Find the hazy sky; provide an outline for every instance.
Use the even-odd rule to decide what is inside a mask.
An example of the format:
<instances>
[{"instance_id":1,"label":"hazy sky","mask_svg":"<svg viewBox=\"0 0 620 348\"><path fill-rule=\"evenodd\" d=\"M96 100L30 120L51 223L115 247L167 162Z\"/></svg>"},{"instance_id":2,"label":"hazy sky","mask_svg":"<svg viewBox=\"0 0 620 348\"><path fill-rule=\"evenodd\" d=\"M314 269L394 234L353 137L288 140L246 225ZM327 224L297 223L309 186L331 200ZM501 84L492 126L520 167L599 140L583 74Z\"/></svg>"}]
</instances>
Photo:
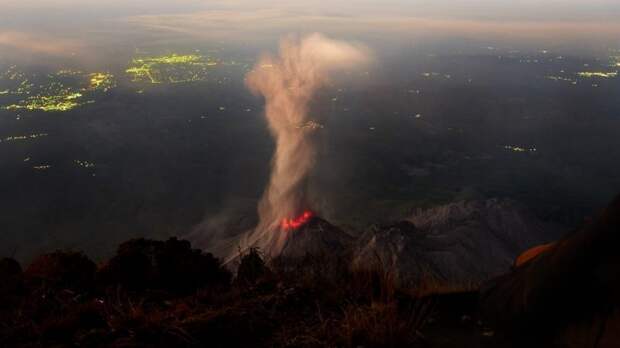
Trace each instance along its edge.
<instances>
[{"instance_id":1,"label":"hazy sky","mask_svg":"<svg viewBox=\"0 0 620 348\"><path fill-rule=\"evenodd\" d=\"M88 0L1 0L3 19L24 19L43 15L62 16L80 14L92 17L99 17L123 15L177 13L205 10L223 9L241 11L261 9L287 9L319 14L339 13L343 15L357 15L365 12L379 15L394 14L414 16L425 16L474 19L479 19L552 20L566 19L577 20L617 20L620 9L620 2L613 0L441 0L359 0L355 1L293 0L263 0L137 0L133 1L113 0L106 1Z\"/></svg>"},{"instance_id":2,"label":"hazy sky","mask_svg":"<svg viewBox=\"0 0 620 348\"><path fill-rule=\"evenodd\" d=\"M555 43L564 41L585 42L617 42L620 34L620 0L452 0L384 0L334 1L314 0L294 1L272 0L259 1L247 0L137 0L133 1L115 0L0 0L0 54L16 51L28 51L40 54L60 55L88 51L87 47L126 40L142 33L169 39L176 39L269 41L288 32L307 32L320 31L328 34L347 37L384 36L391 38L428 36L503 39L521 39L544 40Z\"/></svg>"}]
</instances>

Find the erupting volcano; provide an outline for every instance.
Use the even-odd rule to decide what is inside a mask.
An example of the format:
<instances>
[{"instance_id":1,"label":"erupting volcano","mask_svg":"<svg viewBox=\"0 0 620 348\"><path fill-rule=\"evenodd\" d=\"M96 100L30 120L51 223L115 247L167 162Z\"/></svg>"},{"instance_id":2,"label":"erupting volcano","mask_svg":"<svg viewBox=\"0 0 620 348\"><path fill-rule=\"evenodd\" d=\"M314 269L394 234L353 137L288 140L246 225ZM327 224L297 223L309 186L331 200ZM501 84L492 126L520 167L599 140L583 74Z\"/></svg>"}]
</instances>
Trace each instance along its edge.
<instances>
[{"instance_id":1,"label":"erupting volcano","mask_svg":"<svg viewBox=\"0 0 620 348\"><path fill-rule=\"evenodd\" d=\"M272 163L271 177L258 207L259 222L257 227L246 235L243 242L246 247L259 247L269 255L278 255L286 241L287 235L281 231L296 229L307 223L314 216L313 212L303 209L308 206L307 185L307 176L315 162L316 153L314 132L318 131L320 127L309 127L304 125L315 125L316 121L309 117L309 103L318 89L326 85L329 80L329 73L337 69L353 67L368 61L368 53L365 48L329 39L319 34L312 34L300 40L290 37L281 41L279 56L263 55L246 77L246 84L252 92L265 98L265 116L268 122L269 129L276 142L276 148Z\"/></svg>"},{"instance_id":2,"label":"erupting volcano","mask_svg":"<svg viewBox=\"0 0 620 348\"><path fill-rule=\"evenodd\" d=\"M306 224L314 215L312 211L306 210L300 215L296 217L291 219L287 218L284 218L281 223L281 229L286 230L292 230L297 229L302 226Z\"/></svg>"}]
</instances>

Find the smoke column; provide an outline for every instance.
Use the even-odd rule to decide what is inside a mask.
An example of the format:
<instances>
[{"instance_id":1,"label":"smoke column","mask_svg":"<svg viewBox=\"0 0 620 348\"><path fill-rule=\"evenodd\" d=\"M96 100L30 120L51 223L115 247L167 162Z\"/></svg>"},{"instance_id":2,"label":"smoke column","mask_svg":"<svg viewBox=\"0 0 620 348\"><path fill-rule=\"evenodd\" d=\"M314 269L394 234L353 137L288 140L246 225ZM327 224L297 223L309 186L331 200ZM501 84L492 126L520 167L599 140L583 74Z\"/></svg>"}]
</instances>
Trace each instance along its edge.
<instances>
[{"instance_id":1,"label":"smoke column","mask_svg":"<svg viewBox=\"0 0 620 348\"><path fill-rule=\"evenodd\" d=\"M285 219L296 217L306 209L305 184L308 173L315 161L315 148L311 134L317 127L309 115L309 103L315 92L329 81L329 74L335 70L358 65L369 61L369 55L366 49L343 42L329 39L319 34L313 34L298 40L291 37L281 40L279 56L263 55L246 77L246 84L252 92L265 98L265 113L270 131L276 142L276 148L272 161L272 168L270 180L258 207L259 225L247 235L246 246L256 246L271 255L277 255L281 250L286 240L286 234L281 231L281 222Z\"/></svg>"}]
</instances>

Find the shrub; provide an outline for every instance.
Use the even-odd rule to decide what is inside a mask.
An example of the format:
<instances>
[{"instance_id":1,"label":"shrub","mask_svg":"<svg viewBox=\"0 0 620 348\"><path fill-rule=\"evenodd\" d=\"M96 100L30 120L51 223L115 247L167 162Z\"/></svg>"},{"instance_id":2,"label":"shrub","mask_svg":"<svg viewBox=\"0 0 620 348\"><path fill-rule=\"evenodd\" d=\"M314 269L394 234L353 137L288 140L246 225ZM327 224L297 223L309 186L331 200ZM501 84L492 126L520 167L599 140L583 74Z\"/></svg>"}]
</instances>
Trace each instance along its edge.
<instances>
[{"instance_id":1,"label":"shrub","mask_svg":"<svg viewBox=\"0 0 620 348\"><path fill-rule=\"evenodd\" d=\"M11 258L2 258L0 261L0 308L12 305L14 301L14 297L22 292L23 284L23 276L21 267L17 261Z\"/></svg>"},{"instance_id":2,"label":"shrub","mask_svg":"<svg viewBox=\"0 0 620 348\"><path fill-rule=\"evenodd\" d=\"M221 266L221 262L210 253L205 253L197 249L192 249L189 241L172 238L166 241L158 241L143 239L134 239L120 245L116 254L99 272L101 282L105 285L120 285L130 290L141 291L148 289L169 291L176 294L188 294L199 288L207 286L226 286L230 284L231 273Z\"/></svg>"},{"instance_id":3,"label":"shrub","mask_svg":"<svg viewBox=\"0 0 620 348\"><path fill-rule=\"evenodd\" d=\"M90 290L93 286L96 269L96 264L92 261L81 252L65 251L56 251L51 253L41 255L26 269L25 275L30 285L37 286L43 285L48 287L70 289L76 291Z\"/></svg>"},{"instance_id":4,"label":"shrub","mask_svg":"<svg viewBox=\"0 0 620 348\"><path fill-rule=\"evenodd\" d=\"M259 253L258 249L254 248L250 248L248 253L242 256L240 262L238 269L237 276L237 283L244 285L253 284L257 282L257 280L264 276L268 271L264 261Z\"/></svg>"}]
</instances>

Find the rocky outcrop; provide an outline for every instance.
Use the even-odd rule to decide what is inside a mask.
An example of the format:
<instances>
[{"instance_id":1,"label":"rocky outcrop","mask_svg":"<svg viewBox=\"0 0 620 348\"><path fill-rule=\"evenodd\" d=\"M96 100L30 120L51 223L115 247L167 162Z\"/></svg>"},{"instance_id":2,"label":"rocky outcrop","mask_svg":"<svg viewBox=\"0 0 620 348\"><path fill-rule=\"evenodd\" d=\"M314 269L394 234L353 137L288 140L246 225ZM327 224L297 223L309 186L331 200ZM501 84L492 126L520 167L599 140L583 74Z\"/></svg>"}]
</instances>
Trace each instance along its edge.
<instances>
[{"instance_id":1,"label":"rocky outcrop","mask_svg":"<svg viewBox=\"0 0 620 348\"><path fill-rule=\"evenodd\" d=\"M519 267L539 256L555 246L556 242L555 241L549 243L538 245L531 248L520 254L516 259L514 263L514 267Z\"/></svg>"},{"instance_id":2,"label":"rocky outcrop","mask_svg":"<svg viewBox=\"0 0 620 348\"><path fill-rule=\"evenodd\" d=\"M408 282L431 278L440 283L448 285L461 285L478 283L508 271L519 254L532 246L554 240L560 236L560 230L556 227L541 221L519 204L511 200L490 199L483 201L462 201L426 210L417 211L406 221L384 226L372 226L357 240L354 261L355 266L372 266L379 262L385 267L394 270L402 281Z\"/></svg>"},{"instance_id":3,"label":"rocky outcrop","mask_svg":"<svg viewBox=\"0 0 620 348\"><path fill-rule=\"evenodd\" d=\"M495 279L486 286L482 293L482 303L486 319L495 325L514 331L516 338L526 331L529 337L538 337L539 341L550 340L562 346L575 347L617 347L620 337L620 254L617 250L620 243L620 195L612 203L595 222L583 227L574 233L543 250L528 261L524 262L511 273Z\"/></svg>"}]
</instances>

